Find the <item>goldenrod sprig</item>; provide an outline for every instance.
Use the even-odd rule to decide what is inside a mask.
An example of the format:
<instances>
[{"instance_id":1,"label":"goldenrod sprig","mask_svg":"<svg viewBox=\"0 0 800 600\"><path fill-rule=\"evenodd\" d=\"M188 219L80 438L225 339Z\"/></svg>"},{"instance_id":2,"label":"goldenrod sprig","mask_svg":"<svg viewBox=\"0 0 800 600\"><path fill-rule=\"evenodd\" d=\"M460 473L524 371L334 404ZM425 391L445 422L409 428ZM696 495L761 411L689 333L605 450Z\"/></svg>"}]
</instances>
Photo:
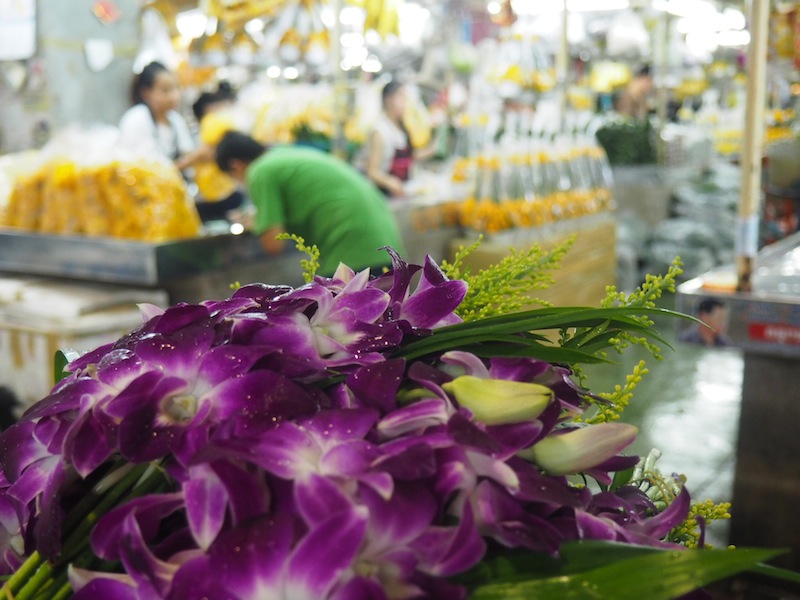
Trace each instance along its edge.
<instances>
[{"instance_id":1,"label":"goldenrod sprig","mask_svg":"<svg viewBox=\"0 0 800 600\"><path fill-rule=\"evenodd\" d=\"M724 520L732 518L730 512L731 502L715 503L712 499L708 499L703 502L696 502L692 503L689 513L685 521L670 532L667 539L670 541L684 545L690 548L697 548L701 537L700 522L702 519L706 526L711 522L717 520ZM704 548L711 548L711 544L705 544Z\"/></svg>"},{"instance_id":2,"label":"goldenrod sprig","mask_svg":"<svg viewBox=\"0 0 800 600\"><path fill-rule=\"evenodd\" d=\"M638 364L634 366L632 373L628 374L624 385L616 384L613 392L605 392L596 394L601 398L607 402L597 401L588 396L587 399L595 405L597 412L589 418L585 419L586 423L594 424L614 421L619 420L623 411L629 404L633 396L634 389L642 380L644 375L649 372L645 365L645 361L641 360Z\"/></svg>"},{"instance_id":3,"label":"goldenrod sprig","mask_svg":"<svg viewBox=\"0 0 800 600\"><path fill-rule=\"evenodd\" d=\"M534 304L550 307L550 303L535 297L535 291L549 288L554 282L552 272L558 269L563 258L574 242L576 236L573 236L549 250L544 250L538 243L525 250L519 251L513 248L509 249L510 254L496 264L475 273L463 264L465 260L479 245L482 238L468 247L461 246L456 254L452 263L443 260L441 267L450 279L461 279L467 282L469 287L467 295L457 310L460 317L468 322L519 311L524 307Z\"/></svg>"},{"instance_id":4,"label":"goldenrod sprig","mask_svg":"<svg viewBox=\"0 0 800 600\"><path fill-rule=\"evenodd\" d=\"M319 268L320 251L316 245L307 246L303 238L295 234L284 233L276 236L276 239L283 240L294 240L297 250L308 255L309 259L302 259L300 263L303 270L303 278L306 283L312 282Z\"/></svg>"},{"instance_id":5,"label":"goldenrod sprig","mask_svg":"<svg viewBox=\"0 0 800 600\"><path fill-rule=\"evenodd\" d=\"M666 292L675 293L677 277L682 273L682 263L679 257L675 257L666 274L657 276L648 274L641 286L628 295L617 290L615 286L606 286L607 296L601 303L602 307L622 306L633 307L652 308L656 306L656 301ZM657 359L662 359L661 348L645 338L629 332L623 332L618 336L609 341L619 354L631 344L637 344L643 346ZM655 323L646 315L635 317L644 325L649 327Z\"/></svg>"}]
</instances>

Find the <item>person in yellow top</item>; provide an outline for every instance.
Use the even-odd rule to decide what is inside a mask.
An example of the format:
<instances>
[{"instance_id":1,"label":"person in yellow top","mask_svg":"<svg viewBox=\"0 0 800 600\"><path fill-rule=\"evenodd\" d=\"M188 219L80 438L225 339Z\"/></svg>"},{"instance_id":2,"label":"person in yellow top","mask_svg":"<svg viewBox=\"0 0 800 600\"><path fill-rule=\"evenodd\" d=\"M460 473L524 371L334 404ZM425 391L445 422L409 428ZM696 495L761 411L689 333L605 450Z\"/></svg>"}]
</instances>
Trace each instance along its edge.
<instances>
[{"instance_id":1,"label":"person in yellow top","mask_svg":"<svg viewBox=\"0 0 800 600\"><path fill-rule=\"evenodd\" d=\"M215 160L196 162L195 169L195 180L198 190L196 206L202 222L227 219L227 213L240 207L245 199L237 181L219 169ZM201 144L211 149L215 148L225 133L235 129L234 122L228 110L232 104L234 96L229 87L221 84L215 92L203 92L193 104L193 111L199 124L199 139Z\"/></svg>"}]
</instances>

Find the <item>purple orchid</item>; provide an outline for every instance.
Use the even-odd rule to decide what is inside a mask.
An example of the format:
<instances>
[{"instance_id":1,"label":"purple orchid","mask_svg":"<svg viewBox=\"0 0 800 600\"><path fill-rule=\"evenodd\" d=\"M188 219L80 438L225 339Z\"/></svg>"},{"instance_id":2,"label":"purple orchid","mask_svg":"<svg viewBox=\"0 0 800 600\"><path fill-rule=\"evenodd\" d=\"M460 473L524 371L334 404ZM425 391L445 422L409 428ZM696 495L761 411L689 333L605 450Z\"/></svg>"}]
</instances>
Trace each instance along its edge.
<instances>
[{"instance_id":1,"label":"purple orchid","mask_svg":"<svg viewBox=\"0 0 800 600\"><path fill-rule=\"evenodd\" d=\"M2 555L0 555L0 574L5 575L12 573L22 564L25 551L24 545L23 532L24 519L18 503L12 498L7 495L8 483L2 470L0 470L0 548L2 548Z\"/></svg>"},{"instance_id":2,"label":"purple orchid","mask_svg":"<svg viewBox=\"0 0 800 600\"><path fill-rule=\"evenodd\" d=\"M394 270L376 278L341 265L332 278L321 278L296 289L258 284L241 287L228 299L162 308L141 306L145 322L134 331L71 362L65 379L0 439L0 571L11 572L35 549L50 559L58 556L66 516L79 497L122 463L119 473L154 460L163 471L152 493L122 500L96 523L90 536L93 556L122 565L114 574L73 567L68 574L77 599L176 600L207 597L222 600L280 599L399 600L418 598L464 600L468 590L447 579L478 565L491 545L557 554L562 541L578 539L606 539L658 546L689 511L689 495L685 490L661 513L640 490L629 486L610 492L571 485L569 476L581 473L607 486L610 472L627 468L637 458L618 455L633 440L635 429L619 424L578 426L572 421L588 407L589 392L574 383L571 369L527 358L483 358L457 350L419 360L390 358L404 343L461 321L455 312L467 292L466 282L450 280L429 256L423 266L410 265L389 248Z\"/></svg>"}]
</instances>

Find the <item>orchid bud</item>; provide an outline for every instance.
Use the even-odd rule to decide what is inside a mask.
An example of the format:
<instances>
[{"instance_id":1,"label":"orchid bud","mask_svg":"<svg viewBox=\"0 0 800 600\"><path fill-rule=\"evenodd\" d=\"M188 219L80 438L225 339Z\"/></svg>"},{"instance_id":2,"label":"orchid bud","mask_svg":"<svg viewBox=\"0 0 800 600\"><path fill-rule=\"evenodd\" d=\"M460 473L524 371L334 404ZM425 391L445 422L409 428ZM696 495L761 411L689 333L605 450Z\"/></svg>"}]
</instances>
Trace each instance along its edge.
<instances>
[{"instance_id":1,"label":"orchid bud","mask_svg":"<svg viewBox=\"0 0 800 600\"><path fill-rule=\"evenodd\" d=\"M624 423L601 423L573 430L563 434L549 435L531 447L519 452L519 456L535 463L550 475L564 475L582 472L598 465L613 457L635 440L638 431L637 427Z\"/></svg>"},{"instance_id":2,"label":"orchid bud","mask_svg":"<svg viewBox=\"0 0 800 600\"><path fill-rule=\"evenodd\" d=\"M544 410L553 398L553 390L539 384L506 380L481 378L465 374L442 386L446 391L454 396L459 405L471 410L475 420L487 425L498 425L524 422L538 417Z\"/></svg>"}]
</instances>

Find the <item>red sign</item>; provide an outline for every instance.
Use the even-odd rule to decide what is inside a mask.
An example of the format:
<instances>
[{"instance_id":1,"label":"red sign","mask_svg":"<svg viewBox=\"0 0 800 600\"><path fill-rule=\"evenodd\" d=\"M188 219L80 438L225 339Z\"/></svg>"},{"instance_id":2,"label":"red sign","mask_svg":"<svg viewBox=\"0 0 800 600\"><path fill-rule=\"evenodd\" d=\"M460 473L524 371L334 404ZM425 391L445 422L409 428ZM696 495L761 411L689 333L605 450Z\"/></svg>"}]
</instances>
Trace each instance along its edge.
<instances>
[{"instance_id":1,"label":"red sign","mask_svg":"<svg viewBox=\"0 0 800 600\"><path fill-rule=\"evenodd\" d=\"M754 323L750 323L748 327L748 334L750 339L759 341L776 343L790 345L800 345L800 327L784 324Z\"/></svg>"}]
</instances>

